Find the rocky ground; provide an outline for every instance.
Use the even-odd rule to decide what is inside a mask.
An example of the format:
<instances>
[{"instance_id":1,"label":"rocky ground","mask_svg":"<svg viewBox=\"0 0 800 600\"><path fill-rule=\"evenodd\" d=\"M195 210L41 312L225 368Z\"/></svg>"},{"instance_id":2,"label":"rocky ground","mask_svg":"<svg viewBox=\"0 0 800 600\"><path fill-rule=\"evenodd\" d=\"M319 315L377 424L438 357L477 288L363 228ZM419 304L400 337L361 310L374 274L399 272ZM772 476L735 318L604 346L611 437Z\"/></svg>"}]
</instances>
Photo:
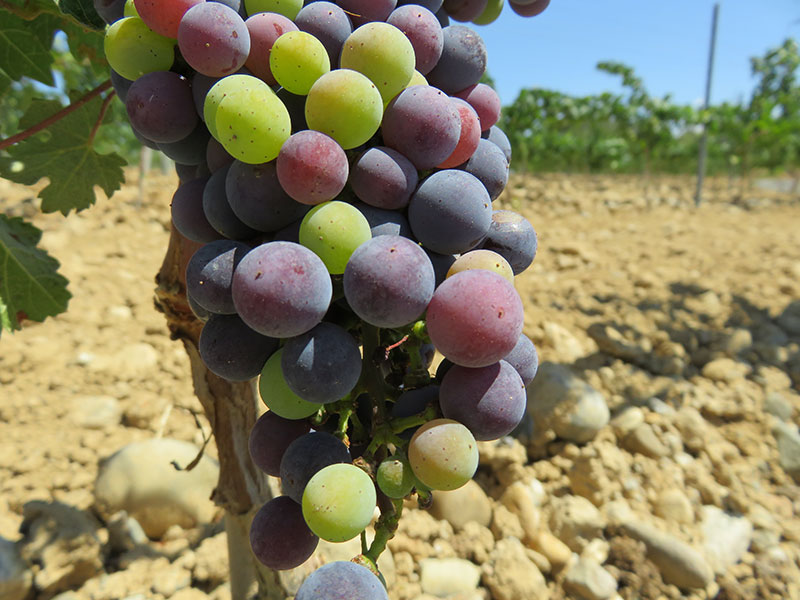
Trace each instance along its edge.
<instances>
[{"instance_id":1,"label":"rocky ground","mask_svg":"<svg viewBox=\"0 0 800 600\"><path fill-rule=\"evenodd\" d=\"M525 213L540 233L540 250L533 267L516 281L526 307L526 331L538 346L543 365L529 392L529 413L514 437L481 445L481 465L473 483L457 491L438 495L431 512L408 509L383 563L393 600L663 599L800 599L800 259L798 198L757 189L741 196L724 181L712 181L704 206L692 207L692 180L547 176L514 180L498 203ZM46 248L60 259L74 296L67 314L1 338L0 359L0 599L79 600L228 598L226 540L219 514L207 499L216 479L213 443L197 470L181 474L168 463L189 464L210 428L193 393L183 346L169 339L162 316L153 309L153 280L167 244L171 177L151 178L138 190L133 172L130 187L78 216L35 215ZM0 181L0 206L10 214L36 215L32 192ZM328 556L351 549L325 547Z\"/></svg>"}]
</instances>

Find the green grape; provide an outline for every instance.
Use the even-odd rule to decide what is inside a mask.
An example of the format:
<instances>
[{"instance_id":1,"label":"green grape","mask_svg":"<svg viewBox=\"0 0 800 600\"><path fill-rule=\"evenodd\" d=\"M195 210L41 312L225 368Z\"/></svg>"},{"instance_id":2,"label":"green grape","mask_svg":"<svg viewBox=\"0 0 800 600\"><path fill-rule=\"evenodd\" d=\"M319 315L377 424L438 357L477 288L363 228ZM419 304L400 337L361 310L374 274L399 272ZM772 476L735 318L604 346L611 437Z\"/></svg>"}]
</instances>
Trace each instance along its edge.
<instances>
[{"instance_id":1,"label":"green grape","mask_svg":"<svg viewBox=\"0 0 800 600\"><path fill-rule=\"evenodd\" d=\"M132 81L147 73L158 71L166 71L170 69L174 60L174 49L175 41L154 32L138 17L131 16L118 20L107 29L104 40L104 51L110 67L123 77Z\"/></svg>"},{"instance_id":2,"label":"green grape","mask_svg":"<svg viewBox=\"0 0 800 600\"><path fill-rule=\"evenodd\" d=\"M512 268L506 259L502 256L494 251L483 249L479 249L470 251L460 255L450 267L446 275L447 278L461 271L476 269L481 269L493 271L507 279L510 283L514 284L514 276Z\"/></svg>"},{"instance_id":3,"label":"green grape","mask_svg":"<svg viewBox=\"0 0 800 600\"><path fill-rule=\"evenodd\" d=\"M390 498L397 499L403 498L411 492L415 485L415 478L410 466L404 457L400 458L393 456L384 460L379 466L376 473L376 482L383 493Z\"/></svg>"},{"instance_id":4,"label":"green grape","mask_svg":"<svg viewBox=\"0 0 800 600\"><path fill-rule=\"evenodd\" d=\"M321 405L305 401L290 390L282 373L281 358L283 351L282 347L268 359L262 370L258 385L261 398L267 407L277 415L283 418L293 420L302 419L310 416L318 411Z\"/></svg>"},{"instance_id":5,"label":"green grape","mask_svg":"<svg viewBox=\"0 0 800 600\"><path fill-rule=\"evenodd\" d=\"M315 81L324 74L330 71L330 60L326 49L318 39L309 33L301 31L289 31L280 36L275 42L271 49L269 61L271 71L276 81L289 92L298 95L307 95Z\"/></svg>"},{"instance_id":6,"label":"green grape","mask_svg":"<svg viewBox=\"0 0 800 600\"><path fill-rule=\"evenodd\" d=\"M427 80L424 75L419 72L420 71L415 70L409 82L406 87L411 87L415 85L429 85Z\"/></svg>"},{"instance_id":7,"label":"green grape","mask_svg":"<svg viewBox=\"0 0 800 600\"><path fill-rule=\"evenodd\" d=\"M259 164L269 162L278 156L281 147L291 134L291 122L287 108L267 84L257 78L248 76L253 84L230 93L220 101L215 113L215 125L218 139L228 153L240 161L250 164Z\"/></svg>"},{"instance_id":8,"label":"green grape","mask_svg":"<svg viewBox=\"0 0 800 600\"><path fill-rule=\"evenodd\" d=\"M126 0L124 7L123 12L124 17L139 17L138 11L135 7L134 0Z\"/></svg>"},{"instance_id":9,"label":"green grape","mask_svg":"<svg viewBox=\"0 0 800 600\"><path fill-rule=\"evenodd\" d=\"M203 119L209 131L216 140L218 136L216 125L216 113L220 103L226 96L240 90L245 90L254 86L266 85L260 80L252 81L257 78L251 76L242 74L234 74L223 78L218 81L211 87L204 100L203 113Z\"/></svg>"},{"instance_id":10,"label":"green grape","mask_svg":"<svg viewBox=\"0 0 800 600\"><path fill-rule=\"evenodd\" d=\"M303 493L302 502L303 516L311 531L319 537L330 542L343 542L353 538L362 532L371 521L376 504L376 493L373 481L363 470L351 464L340 463L327 466L316 473L308 482Z\"/></svg>"},{"instance_id":11,"label":"green grape","mask_svg":"<svg viewBox=\"0 0 800 600\"><path fill-rule=\"evenodd\" d=\"M472 20L472 23L479 25L488 25L496 20L501 14L504 4L504 0L488 0L486 7L479 16Z\"/></svg>"},{"instance_id":12,"label":"green grape","mask_svg":"<svg viewBox=\"0 0 800 600\"><path fill-rule=\"evenodd\" d=\"M390 100L407 86L415 70L415 56L412 44L402 31L395 26L382 22L370 22L356 29L346 40L342 48L340 62L342 68L355 70L367 76L376 85L385 103Z\"/></svg>"},{"instance_id":13,"label":"green grape","mask_svg":"<svg viewBox=\"0 0 800 600\"><path fill-rule=\"evenodd\" d=\"M369 223L364 215L353 205L342 201L329 201L320 204L311 209L302 220L299 232L299 242L319 256L331 274L342 274L350 257L357 247L372 238Z\"/></svg>"},{"instance_id":14,"label":"green grape","mask_svg":"<svg viewBox=\"0 0 800 600\"><path fill-rule=\"evenodd\" d=\"M303 0L244 0L245 9L248 16L258 13L265 12L271 12L280 14L292 20L294 20L300 10L303 6Z\"/></svg>"},{"instance_id":15,"label":"green grape","mask_svg":"<svg viewBox=\"0 0 800 600\"><path fill-rule=\"evenodd\" d=\"M424 485L433 490L452 490L463 486L475 473L478 463L478 450L476 441L468 429L459 422L448 419L437 419L428 422L416 431L408 446L408 459L414 474Z\"/></svg>"},{"instance_id":16,"label":"green grape","mask_svg":"<svg viewBox=\"0 0 800 600\"><path fill-rule=\"evenodd\" d=\"M334 139L345 149L352 149L368 141L377 131L381 122L383 110L383 101L377 88L367 77L355 71L347 69L336 69L321 76L310 89L305 103L305 115L309 128L325 133Z\"/></svg>"}]
</instances>

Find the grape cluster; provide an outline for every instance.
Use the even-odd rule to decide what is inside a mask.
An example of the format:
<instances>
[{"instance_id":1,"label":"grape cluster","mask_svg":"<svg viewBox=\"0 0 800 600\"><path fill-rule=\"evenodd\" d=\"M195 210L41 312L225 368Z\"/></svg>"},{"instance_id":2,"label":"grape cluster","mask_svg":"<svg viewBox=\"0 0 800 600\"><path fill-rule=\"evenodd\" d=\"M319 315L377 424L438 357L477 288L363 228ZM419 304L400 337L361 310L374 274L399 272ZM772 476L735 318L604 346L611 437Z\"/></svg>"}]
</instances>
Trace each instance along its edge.
<instances>
[{"instance_id":1,"label":"grape cluster","mask_svg":"<svg viewBox=\"0 0 800 600\"><path fill-rule=\"evenodd\" d=\"M233 382L255 379L268 410L256 423L250 435L250 457L265 473L280 478L283 495L267 502L252 520L251 543L255 557L272 569L291 569L311 557L320 538L339 543L362 534L380 508L374 543L352 563L333 563L316 570L298 591L297 599L386 598L385 588L369 572L395 528L405 498L416 492L422 505L430 502L431 490L455 490L473 477L478 465L477 440L495 440L515 430L526 408L525 388L536 374L538 359L533 342L523 334L523 307L513 279L533 262L537 246L535 229L520 214L491 207L507 184L511 147L497 125L501 102L491 87L479 82L486 70L486 48L476 31L448 20L486 24L499 16L503 0L340 0L336 2L287 0L135 0L96 0L97 9L109 23L104 43L114 84L139 139L175 159L181 183L172 200L172 224L181 235L200 245L186 266L186 298L204 325L199 342L200 357L212 372ZM540 13L550 0L515 0L510 8L525 17ZM445 357L431 375L436 350Z\"/></svg>"}]
</instances>

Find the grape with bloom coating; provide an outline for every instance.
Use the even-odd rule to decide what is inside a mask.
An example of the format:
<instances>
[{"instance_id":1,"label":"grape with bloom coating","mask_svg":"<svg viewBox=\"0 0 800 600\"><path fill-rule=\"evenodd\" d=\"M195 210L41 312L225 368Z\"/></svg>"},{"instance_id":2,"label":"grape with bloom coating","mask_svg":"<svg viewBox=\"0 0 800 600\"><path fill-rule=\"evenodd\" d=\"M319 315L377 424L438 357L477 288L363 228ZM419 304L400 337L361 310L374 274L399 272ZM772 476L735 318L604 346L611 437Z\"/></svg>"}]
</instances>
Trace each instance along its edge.
<instances>
[{"instance_id":1,"label":"grape with bloom coating","mask_svg":"<svg viewBox=\"0 0 800 600\"><path fill-rule=\"evenodd\" d=\"M347 561L337 561L326 564L314 571L303 583L296 593L295 600L388 600L388 594L380 580L367 567Z\"/></svg>"},{"instance_id":2,"label":"grape with bloom coating","mask_svg":"<svg viewBox=\"0 0 800 600\"><path fill-rule=\"evenodd\" d=\"M302 130L292 135L282 146L276 162L277 176L283 190L296 201L308 205L315 205L334 199L343 189L347 181L349 173L349 164L344 150L334 139L320 132L312 130Z\"/></svg>"},{"instance_id":3,"label":"grape with bloom coating","mask_svg":"<svg viewBox=\"0 0 800 600\"><path fill-rule=\"evenodd\" d=\"M432 342L443 355L456 364L468 367L483 367L499 361L513 349L522 331L523 321L523 308L521 299L511 283L496 273L480 268L457 273L444 281L436 290L426 312L426 324Z\"/></svg>"},{"instance_id":4,"label":"grape with bloom coating","mask_svg":"<svg viewBox=\"0 0 800 600\"><path fill-rule=\"evenodd\" d=\"M272 412L281 417L292 420L303 419L310 416L319 410L320 404L308 402L293 393L286 383L281 367L281 360L283 349L279 349L272 354L264 365L259 381L259 392L263 402Z\"/></svg>"},{"instance_id":5,"label":"grape with bloom coating","mask_svg":"<svg viewBox=\"0 0 800 600\"><path fill-rule=\"evenodd\" d=\"M350 464L340 463L328 466L317 472L307 483L302 499L303 515L310 529L322 539L332 542L343 542L353 538L363 531L370 522L376 505L376 494L373 481L362 469Z\"/></svg>"},{"instance_id":6,"label":"grape with bloom coating","mask_svg":"<svg viewBox=\"0 0 800 600\"><path fill-rule=\"evenodd\" d=\"M184 59L198 72L211 77L222 77L234 73L245 64L251 49L250 35L245 22L237 12L220 2L203 2L189 9L183 17L178 30L178 45Z\"/></svg>"},{"instance_id":7,"label":"grape with bloom coating","mask_svg":"<svg viewBox=\"0 0 800 600\"><path fill-rule=\"evenodd\" d=\"M251 431L248 443L249 452L254 464L264 472L275 477L280 477L280 463L287 448L294 440L309 432L310 426L306 419L292 420L281 417L273 411L266 411L256 422Z\"/></svg>"},{"instance_id":8,"label":"grape with bloom coating","mask_svg":"<svg viewBox=\"0 0 800 600\"><path fill-rule=\"evenodd\" d=\"M318 205L308 212L301 222L299 236L300 243L314 252L324 262L330 274L342 274L353 252L363 243L372 238L368 221L353 205L340 201L329 201Z\"/></svg>"},{"instance_id":9,"label":"grape with bloom coating","mask_svg":"<svg viewBox=\"0 0 800 600\"><path fill-rule=\"evenodd\" d=\"M319 538L311 532L304 520L301 507L288 496L278 496L263 505L253 519L249 533L250 543L254 554L260 562L269 568L279 570L293 569L307 560L314 552L318 544Z\"/></svg>"},{"instance_id":10,"label":"grape with bloom coating","mask_svg":"<svg viewBox=\"0 0 800 600\"><path fill-rule=\"evenodd\" d=\"M411 439L408 449L408 458L414 474L424 485L433 490L454 490L464 485L476 473L478 462L478 450L476 441L468 429L462 424L450 419L435 419L420 427Z\"/></svg>"},{"instance_id":11,"label":"grape with bloom coating","mask_svg":"<svg viewBox=\"0 0 800 600\"><path fill-rule=\"evenodd\" d=\"M338 142L345 150L354 148L366 142L373 136L380 126L383 112L383 101L377 88L365 75L349 69L335 69L321 76L310 89L306 100L305 111L306 120L309 127L327 134Z\"/></svg>"}]
</instances>

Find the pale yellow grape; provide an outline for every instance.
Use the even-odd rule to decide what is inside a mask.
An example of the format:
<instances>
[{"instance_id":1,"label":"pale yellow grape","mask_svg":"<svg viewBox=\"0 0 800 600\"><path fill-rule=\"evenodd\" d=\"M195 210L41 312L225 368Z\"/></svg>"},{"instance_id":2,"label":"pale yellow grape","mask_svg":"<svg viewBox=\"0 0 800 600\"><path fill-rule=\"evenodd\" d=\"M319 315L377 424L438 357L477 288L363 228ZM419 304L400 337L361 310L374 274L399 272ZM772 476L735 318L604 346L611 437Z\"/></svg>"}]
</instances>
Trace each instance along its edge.
<instances>
[{"instance_id":1,"label":"pale yellow grape","mask_svg":"<svg viewBox=\"0 0 800 600\"><path fill-rule=\"evenodd\" d=\"M429 85L427 80L423 74L416 70L414 70L411 79L405 87L411 87L417 85Z\"/></svg>"},{"instance_id":2,"label":"pale yellow grape","mask_svg":"<svg viewBox=\"0 0 800 600\"><path fill-rule=\"evenodd\" d=\"M294 20L300 10L303 6L303 0L244 0L245 10L248 16L258 13L265 12L271 12L280 14L292 20Z\"/></svg>"},{"instance_id":3,"label":"pale yellow grape","mask_svg":"<svg viewBox=\"0 0 800 600\"><path fill-rule=\"evenodd\" d=\"M321 76L311 88L306 99L305 110L306 120L309 128L325 133L338 142L345 150L354 148L367 142L378 130L383 114L383 104L381 96L374 84L365 75L349 69L335 69Z\"/></svg>"},{"instance_id":4,"label":"pale yellow grape","mask_svg":"<svg viewBox=\"0 0 800 600\"><path fill-rule=\"evenodd\" d=\"M448 419L437 419L428 422L416 431L408 446L408 459L415 476L426 486L433 490L452 490L463 486L475 473L478 463L478 452L477 443L469 430L459 422Z\"/></svg>"},{"instance_id":5,"label":"pale yellow grape","mask_svg":"<svg viewBox=\"0 0 800 600\"><path fill-rule=\"evenodd\" d=\"M456 273L467 270L476 269L481 269L493 271L507 279L510 283L514 284L514 276L512 268L506 259L502 256L494 251L483 249L473 250L459 256L451 266L447 273L446 278L448 278Z\"/></svg>"},{"instance_id":6,"label":"pale yellow grape","mask_svg":"<svg viewBox=\"0 0 800 600\"><path fill-rule=\"evenodd\" d=\"M352 253L362 244L372 238L369 223L364 215L353 205L342 201L330 201L319 204L310 210L302 220L299 232L299 243L311 250L321 259L331 274L342 274Z\"/></svg>"},{"instance_id":7,"label":"pale yellow grape","mask_svg":"<svg viewBox=\"0 0 800 600\"><path fill-rule=\"evenodd\" d=\"M228 153L240 161L250 164L259 164L269 162L277 157L283 144L291 134L291 122L287 108L272 90L263 81L261 86L255 86L232 93L223 98L216 110L216 126L218 139Z\"/></svg>"},{"instance_id":8,"label":"pale yellow grape","mask_svg":"<svg viewBox=\"0 0 800 600\"><path fill-rule=\"evenodd\" d=\"M278 37L271 49L269 61L270 69L278 84L290 92L297 95L307 95L314 83L324 74L330 71L330 60L326 49L318 39L309 33L301 31L289 31Z\"/></svg>"},{"instance_id":9,"label":"pale yellow grape","mask_svg":"<svg viewBox=\"0 0 800 600\"><path fill-rule=\"evenodd\" d=\"M322 405L309 402L296 395L289 387L284 378L281 365L281 359L283 352L282 347L268 359L262 370L259 381L259 393L265 405L274 413L280 417L292 420L304 419L316 413Z\"/></svg>"},{"instance_id":10,"label":"pale yellow grape","mask_svg":"<svg viewBox=\"0 0 800 600\"><path fill-rule=\"evenodd\" d=\"M211 87L204 100L203 113L203 119L209 131L214 138L218 139L216 124L216 115L217 109L221 101L228 95L237 91L249 89L253 87L266 86L264 82L252 76L243 74L235 74L223 78L218 81Z\"/></svg>"},{"instance_id":11,"label":"pale yellow grape","mask_svg":"<svg viewBox=\"0 0 800 600\"><path fill-rule=\"evenodd\" d=\"M106 58L111 68L123 77L132 81L147 73L158 71L166 71L170 69L174 60L174 49L175 41L154 32L138 17L131 16L118 20L107 29L104 40L104 50Z\"/></svg>"},{"instance_id":12,"label":"pale yellow grape","mask_svg":"<svg viewBox=\"0 0 800 600\"><path fill-rule=\"evenodd\" d=\"M302 498L302 508L303 516L311 531L319 537L330 542L344 542L357 536L369 525L376 505L376 493L373 481L363 470L351 464L339 463L327 466L316 473L307 483Z\"/></svg>"},{"instance_id":13,"label":"pale yellow grape","mask_svg":"<svg viewBox=\"0 0 800 600\"><path fill-rule=\"evenodd\" d=\"M471 22L477 25L488 25L496 20L501 14L504 4L504 0L488 0L486 7L481 14Z\"/></svg>"},{"instance_id":14,"label":"pale yellow grape","mask_svg":"<svg viewBox=\"0 0 800 600\"><path fill-rule=\"evenodd\" d=\"M367 76L377 87L384 101L388 102L407 86L415 70L415 56L412 44L402 31L395 26L382 22L372 22L361 26L346 39L341 51L340 64L342 68L355 70Z\"/></svg>"},{"instance_id":15,"label":"pale yellow grape","mask_svg":"<svg viewBox=\"0 0 800 600\"><path fill-rule=\"evenodd\" d=\"M124 17L128 17L132 16L139 17L138 11L135 7L134 0L126 0L123 13Z\"/></svg>"}]
</instances>

